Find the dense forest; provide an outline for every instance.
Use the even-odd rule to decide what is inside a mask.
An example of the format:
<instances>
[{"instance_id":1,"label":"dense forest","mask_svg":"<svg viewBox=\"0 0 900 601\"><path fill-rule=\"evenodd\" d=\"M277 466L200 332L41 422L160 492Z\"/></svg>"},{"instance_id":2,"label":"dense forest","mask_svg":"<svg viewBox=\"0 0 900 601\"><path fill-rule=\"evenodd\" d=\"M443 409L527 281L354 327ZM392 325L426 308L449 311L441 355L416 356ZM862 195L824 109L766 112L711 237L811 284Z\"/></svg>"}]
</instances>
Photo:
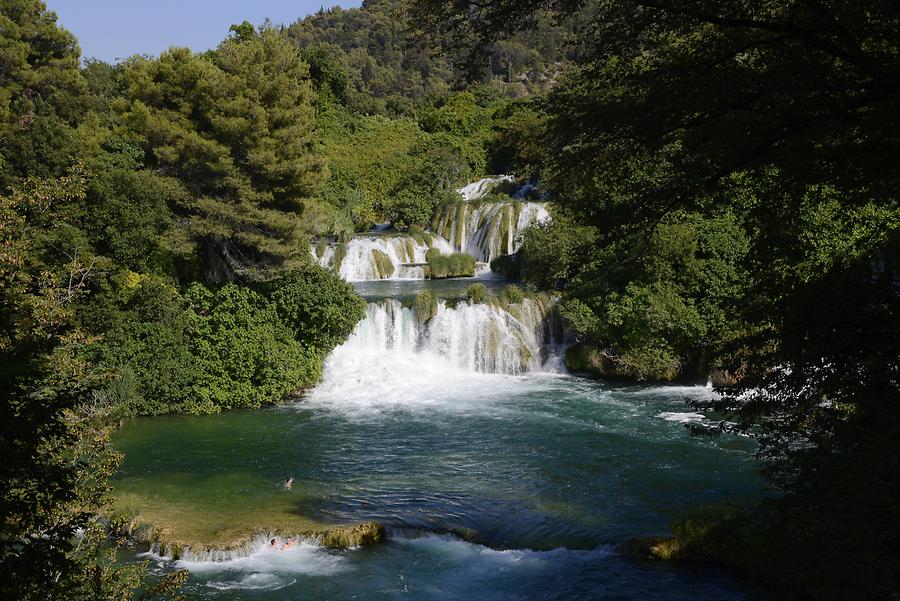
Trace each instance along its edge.
<instances>
[{"instance_id":1,"label":"dense forest","mask_svg":"<svg viewBox=\"0 0 900 601\"><path fill-rule=\"evenodd\" d=\"M352 332L365 306L352 287L312 260L310 240L342 240L384 222L397 231L419 233L443 206L459 201L455 188L485 174L511 173L533 180L553 203L553 220L527 230L520 251L495 263L531 290L552 293L576 341L565 357L571 368L605 378L650 381L697 380L713 373L722 398L704 407L722 416L719 428L698 428L697 435L754 435L778 498L679 530L684 555L720 560L803 598L891 598L898 589L900 390L897 251L900 234L898 6L887 0L850 3L782 0L760 4L732 2L370 0L359 9L326 9L287 26L235 24L214 51L172 48L157 57L136 56L114 65L81 57L77 42L40 0L0 0L0 424L1 480L0 589L26 599L131 598L144 574L115 562L100 516L110 500L107 479L121 459L109 446L109 432L125 417L171 413L201 414L277 403L317 383L326 355ZM178 577L145 591L148 596L170 594Z\"/></svg>"}]
</instances>

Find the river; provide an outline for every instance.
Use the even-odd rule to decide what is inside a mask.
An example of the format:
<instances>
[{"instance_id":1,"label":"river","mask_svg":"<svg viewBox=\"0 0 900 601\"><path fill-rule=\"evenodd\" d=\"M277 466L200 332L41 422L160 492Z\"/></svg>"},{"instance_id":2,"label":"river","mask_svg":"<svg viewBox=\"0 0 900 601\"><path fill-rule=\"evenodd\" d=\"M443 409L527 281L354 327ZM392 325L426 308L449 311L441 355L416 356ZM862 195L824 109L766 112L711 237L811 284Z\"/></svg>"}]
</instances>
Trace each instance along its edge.
<instances>
[{"instance_id":1,"label":"river","mask_svg":"<svg viewBox=\"0 0 900 601\"><path fill-rule=\"evenodd\" d=\"M699 504L754 501L766 492L748 438L693 438L683 425L708 418L692 412L683 400L714 394L708 387L611 385L562 373L549 335L530 310L443 303L427 327L396 299L430 285L440 297L462 290L462 284L414 282L358 284L369 303L366 317L350 340L330 356L322 383L304 397L281 407L200 417L163 417L134 420L114 440L127 457L114 483L117 493L205 532L224 532L241 522L284 516L337 525L376 519L388 528L388 542L354 550L331 550L304 543L287 550L272 550L263 539L247 552L225 557L190 557L179 561L145 553L155 573L186 567L192 575L185 589L188 599L547 599L722 600L747 598L749 588L730 573L708 566L634 560L618 553L617 545L630 537L667 533L673 521ZM295 482L289 491L279 484L290 476Z\"/></svg>"}]
</instances>

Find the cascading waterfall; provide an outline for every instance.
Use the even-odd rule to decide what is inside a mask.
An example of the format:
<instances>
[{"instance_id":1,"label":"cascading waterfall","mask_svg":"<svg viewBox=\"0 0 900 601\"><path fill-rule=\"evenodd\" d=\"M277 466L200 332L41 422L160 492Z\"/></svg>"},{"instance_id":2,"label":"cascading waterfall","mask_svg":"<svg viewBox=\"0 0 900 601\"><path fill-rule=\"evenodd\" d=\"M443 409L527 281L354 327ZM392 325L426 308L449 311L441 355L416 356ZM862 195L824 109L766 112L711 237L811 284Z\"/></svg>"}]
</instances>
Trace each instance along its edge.
<instances>
[{"instance_id":1,"label":"cascading waterfall","mask_svg":"<svg viewBox=\"0 0 900 601\"><path fill-rule=\"evenodd\" d=\"M428 235L426 239L418 240L410 236L365 236L355 237L345 244L331 244L312 248L313 256L322 267L335 270L342 279L348 282L387 279L424 279L425 275L422 265L426 262L425 255L429 248L435 248L446 254L453 252L451 244L439 236Z\"/></svg>"},{"instance_id":2,"label":"cascading waterfall","mask_svg":"<svg viewBox=\"0 0 900 601\"><path fill-rule=\"evenodd\" d=\"M330 360L330 364L355 363L361 356L393 354L417 357L422 364L433 361L460 371L487 373L516 374L542 370L544 365L545 347L552 345L553 331L548 324L546 308L531 298L512 305L506 309L488 304L464 302L451 306L445 301L439 301L434 317L424 323L412 308L405 307L395 298L367 304L365 317L345 344L335 350Z\"/></svg>"},{"instance_id":3,"label":"cascading waterfall","mask_svg":"<svg viewBox=\"0 0 900 601\"><path fill-rule=\"evenodd\" d=\"M482 198L492 191L499 184L512 182L516 179L509 175L502 175L495 177L488 177L471 183L457 190L466 202Z\"/></svg>"},{"instance_id":4,"label":"cascading waterfall","mask_svg":"<svg viewBox=\"0 0 900 601\"><path fill-rule=\"evenodd\" d=\"M527 226L549 220L547 203L537 202L515 201L511 202L487 202L479 204L460 203L446 206L436 218L434 225L435 232L449 241L450 246L456 251L471 254L477 261L488 262L502 255L515 253L519 247L519 235Z\"/></svg>"},{"instance_id":5,"label":"cascading waterfall","mask_svg":"<svg viewBox=\"0 0 900 601\"><path fill-rule=\"evenodd\" d=\"M355 236L347 243L321 243L312 245L311 252L318 264L334 271L343 279L351 282L389 279L414 280L425 278L426 252L433 247L445 255L457 252L470 254L479 264L477 271L483 273L489 270L488 263L501 255L514 253L518 250L520 234L527 226L550 219L546 203L524 200L536 189L532 183L526 183L510 196L508 202L499 201L478 202L501 185L514 182L514 177L505 175L478 180L456 191L463 197L461 202L448 205L438 210L433 219L433 232L416 236L382 235ZM378 231L385 229L382 223Z\"/></svg>"}]
</instances>

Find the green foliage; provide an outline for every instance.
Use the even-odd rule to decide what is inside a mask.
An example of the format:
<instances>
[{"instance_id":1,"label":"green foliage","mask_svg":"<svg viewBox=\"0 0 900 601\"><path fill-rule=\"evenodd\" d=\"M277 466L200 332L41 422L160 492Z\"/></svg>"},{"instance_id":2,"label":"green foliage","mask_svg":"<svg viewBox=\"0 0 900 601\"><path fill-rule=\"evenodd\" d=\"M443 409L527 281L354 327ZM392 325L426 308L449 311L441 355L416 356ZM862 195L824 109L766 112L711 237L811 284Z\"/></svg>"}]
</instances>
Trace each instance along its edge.
<instances>
[{"instance_id":1,"label":"green foliage","mask_svg":"<svg viewBox=\"0 0 900 601\"><path fill-rule=\"evenodd\" d=\"M85 82L79 71L79 49L74 35L56 25L55 14L47 10L43 2L32 0L4 0L0 5L0 62L3 66L0 77L0 190L4 191L16 178L61 176L72 162L74 123L83 113L82 99L86 91Z\"/></svg>"},{"instance_id":2,"label":"green foliage","mask_svg":"<svg viewBox=\"0 0 900 601\"><path fill-rule=\"evenodd\" d=\"M485 285L480 283L469 285L466 292L466 298L473 303L485 303L490 299L490 295Z\"/></svg>"},{"instance_id":3,"label":"green foliage","mask_svg":"<svg viewBox=\"0 0 900 601\"><path fill-rule=\"evenodd\" d=\"M597 232L593 227L576 224L572 216L563 212L555 212L551 221L534 225L526 230L519 254L519 262L523 277L526 282L540 289L555 289L575 275L583 266L588 264L597 240Z\"/></svg>"},{"instance_id":4,"label":"green foliage","mask_svg":"<svg viewBox=\"0 0 900 601\"><path fill-rule=\"evenodd\" d=\"M438 249L430 248L426 253L426 259L427 263L426 276L431 279L440 279L456 277L472 277L475 275L476 265L475 259L470 255L463 253L454 253L450 255L442 255Z\"/></svg>"},{"instance_id":5,"label":"green foliage","mask_svg":"<svg viewBox=\"0 0 900 601\"><path fill-rule=\"evenodd\" d=\"M81 355L93 340L76 324L74 304L85 295L96 264L89 256L79 254L79 242L62 216L84 200L84 175L76 169L71 175L57 179L28 178L0 198L0 451L5 459L0 467L0 571L0 597L13 599L128 599L143 575L139 568L117 566L114 547L104 545L103 531L95 516L109 504L108 479L122 459L109 447L109 407L91 396L98 382ZM43 11L43 5L32 5L31 9Z\"/></svg>"},{"instance_id":6,"label":"green foliage","mask_svg":"<svg viewBox=\"0 0 900 601\"><path fill-rule=\"evenodd\" d=\"M205 413L240 407L255 407L280 401L288 394L309 387L318 380L324 356L350 334L363 313L364 303L347 284L315 265L289 272L257 289L231 284L214 291L196 283L182 296L171 284L156 276L123 271L99 289L82 318L89 329L104 333L103 339L92 351L93 363L116 374L101 392L116 412L125 415L157 414L174 412Z\"/></svg>"},{"instance_id":7,"label":"green foliage","mask_svg":"<svg viewBox=\"0 0 900 601\"><path fill-rule=\"evenodd\" d=\"M283 324L274 305L261 295L251 289L230 284L214 292L197 284L188 289L185 298L192 311L190 348L198 367L198 380L184 404L191 413L203 413L242 407L257 407L282 400L287 394L312 386L319 379L323 356L317 348L299 341L294 331Z\"/></svg>"},{"instance_id":8,"label":"green foliage","mask_svg":"<svg viewBox=\"0 0 900 601\"><path fill-rule=\"evenodd\" d=\"M120 77L126 98L120 118L128 126L130 139L144 151L148 167L179 179L191 194L189 199L172 207L180 218L170 235L187 254L195 253L202 259L205 279L214 283L290 267L304 228L299 218L304 200L317 188L325 165L313 152L314 116L308 69L296 49L277 31L265 25L258 33L244 29L222 43L212 54L196 55L185 49L171 49L155 60L135 56L122 65Z\"/></svg>"},{"instance_id":9,"label":"green foliage","mask_svg":"<svg viewBox=\"0 0 900 601\"><path fill-rule=\"evenodd\" d=\"M292 271L265 287L266 293L273 303L281 319L294 331L297 338L311 343L325 353L341 343L351 334L357 323L364 315L365 304L350 285L317 266L310 266Z\"/></svg>"},{"instance_id":10,"label":"green foliage","mask_svg":"<svg viewBox=\"0 0 900 601\"><path fill-rule=\"evenodd\" d=\"M304 60L309 64L310 76L315 85L317 96L317 102L325 104L333 101L343 104L347 103L350 92L350 78L346 69L327 48L320 46L306 46L301 52Z\"/></svg>"},{"instance_id":11,"label":"green foliage","mask_svg":"<svg viewBox=\"0 0 900 601\"><path fill-rule=\"evenodd\" d=\"M508 280L520 280L522 277L520 256L518 253L513 255L502 255L494 259L490 263L490 268L494 273L501 274Z\"/></svg>"},{"instance_id":12,"label":"green foliage","mask_svg":"<svg viewBox=\"0 0 900 601\"><path fill-rule=\"evenodd\" d=\"M413 307L417 317L421 323L425 323L436 315L438 307L438 298L429 290L425 289L417 294L414 300Z\"/></svg>"},{"instance_id":13,"label":"green foliage","mask_svg":"<svg viewBox=\"0 0 900 601\"><path fill-rule=\"evenodd\" d=\"M114 167L100 171L91 181L87 193L88 197L83 222L93 245L99 253L132 270L143 272L165 267L170 249L163 244L162 237L174 223L175 217L170 207L170 203L175 206L186 204L190 198L181 183L173 178L161 177L148 170L134 170Z\"/></svg>"},{"instance_id":14,"label":"green foliage","mask_svg":"<svg viewBox=\"0 0 900 601\"><path fill-rule=\"evenodd\" d=\"M388 221L398 230L427 226L436 207L455 194L454 188L485 167L486 157L484 144L475 144L465 137L455 138L443 132L432 134L421 129L416 121L403 117L393 118L355 115L338 106L329 106L319 113L322 136L321 152L328 160L330 175L321 188L318 207L311 209L319 213L312 218L316 232L325 235L367 230L376 222Z\"/></svg>"},{"instance_id":15,"label":"green foliage","mask_svg":"<svg viewBox=\"0 0 900 601\"><path fill-rule=\"evenodd\" d=\"M473 64L456 42L455 35L449 31L425 34L417 30L417 17L410 18L408 7L402 0L380 0L363 3L361 8L343 9L336 7L322 10L292 24L287 30L288 36L306 52L326 52L332 56L331 61L345 72L350 84L345 99L335 94L335 98L358 112L402 115L411 113L411 107L451 90L467 71L478 70L483 79L498 87L502 95L513 97L542 92L551 82L544 72L553 71L566 56L564 38L575 25L571 22L557 23L547 16L538 19L534 31L518 34L501 44L489 47L487 56L482 55ZM313 66L317 61L310 56L309 61Z\"/></svg>"},{"instance_id":16,"label":"green foliage","mask_svg":"<svg viewBox=\"0 0 900 601\"><path fill-rule=\"evenodd\" d=\"M518 286L510 285L503 288L498 296L499 300L505 305L516 304L523 302L525 298L524 292Z\"/></svg>"}]
</instances>

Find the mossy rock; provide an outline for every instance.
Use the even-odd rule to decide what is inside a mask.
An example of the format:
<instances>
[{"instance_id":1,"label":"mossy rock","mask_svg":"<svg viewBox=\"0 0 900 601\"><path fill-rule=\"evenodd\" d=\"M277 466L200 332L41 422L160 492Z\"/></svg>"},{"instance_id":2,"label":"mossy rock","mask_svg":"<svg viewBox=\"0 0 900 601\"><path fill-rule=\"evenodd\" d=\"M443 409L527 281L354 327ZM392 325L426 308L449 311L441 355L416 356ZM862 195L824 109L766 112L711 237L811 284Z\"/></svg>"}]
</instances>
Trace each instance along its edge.
<instances>
[{"instance_id":1,"label":"mossy rock","mask_svg":"<svg viewBox=\"0 0 900 601\"><path fill-rule=\"evenodd\" d=\"M390 257L385 253L377 249L372 251L377 273L380 279L390 278L394 273L395 267Z\"/></svg>"},{"instance_id":2,"label":"mossy rock","mask_svg":"<svg viewBox=\"0 0 900 601\"><path fill-rule=\"evenodd\" d=\"M417 294L413 302L413 307L420 323L425 324L436 315L439 306L437 297L429 290L423 290Z\"/></svg>"},{"instance_id":3,"label":"mossy rock","mask_svg":"<svg viewBox=\"0 0 900 601\"><path fill-rule=\"evenodd\" d=\"M354 526L329 529L320 534L319 540L323 546L336 549L346 549L360 547L380 543L386 540L386 530L382 524L375 522L365 522Z\"/></svg>"},{"instance_id":4,"label":"mossy rock","mask_svg":"<svg viewBox=\"0 0 900 601\"><path fill-rule=\"evenodd\" d=\"M426 256L427 265L425 269L427 279L442 279L456 277L473 277L476 273L476 263L474 258L467 254L461 253L456 253L449 255L442 255L439 250L432 248L427 251Z\"/></svg>"},{"instance_id":5,"label":"mossy rock","mask_svg":"<svg viewBox=\"0 0 900 601\"><path fill-rule=\"evenodd\" d=\"M667 560L680 559L684 557L684 548L677 538L673 537L638 537L626 541L621 547L621 551L628 556L641 559L650 559Z\"/></svg>"}]
</instances>

